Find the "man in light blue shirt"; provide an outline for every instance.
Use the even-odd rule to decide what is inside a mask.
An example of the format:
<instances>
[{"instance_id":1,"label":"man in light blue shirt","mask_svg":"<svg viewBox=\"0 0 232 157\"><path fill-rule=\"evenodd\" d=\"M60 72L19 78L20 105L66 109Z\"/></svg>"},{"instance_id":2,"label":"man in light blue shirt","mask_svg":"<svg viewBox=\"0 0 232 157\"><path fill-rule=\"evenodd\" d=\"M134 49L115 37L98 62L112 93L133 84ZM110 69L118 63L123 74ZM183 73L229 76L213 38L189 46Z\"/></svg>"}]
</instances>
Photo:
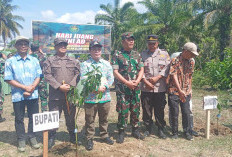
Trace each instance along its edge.
<instances>
[{"instance_id":1,"label":"man in light blue shirt","mask_svg":"<svg viewBox=\"0 0 232 157\"><path fill-rule=\"evenodd\" d=\"M18 150L24 153L26 145L26 141L25 143L26 138L24 122L25 106L27 106L27 110L29 119L28 128L28 134L30 142L32 147L37 149L40 147L36 140L35 134L33 132L33 122L32 115L39 112L38 101L38 91L37 86L40 82L40 78L42 75L42 71L40 67L39 62L36 58L31 56L27 54L29 47L29 41L26 37L18 36L16 39L15 47L17 51L16 55L12 56L11 58L7 59L5 63L5 67L4 80L11 85L12 93L12 99L15 116L15 127L18 140Z\"/></svg>"}]
</instances>

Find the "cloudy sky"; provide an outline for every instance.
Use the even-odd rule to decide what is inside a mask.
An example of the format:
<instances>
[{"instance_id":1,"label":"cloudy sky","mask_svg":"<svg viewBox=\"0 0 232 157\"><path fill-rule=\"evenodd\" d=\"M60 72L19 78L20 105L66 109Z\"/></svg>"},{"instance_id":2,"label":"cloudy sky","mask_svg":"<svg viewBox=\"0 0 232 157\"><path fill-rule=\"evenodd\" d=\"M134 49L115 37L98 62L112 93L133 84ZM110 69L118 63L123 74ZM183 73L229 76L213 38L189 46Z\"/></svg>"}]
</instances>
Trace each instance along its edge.
<instances>
[{"instance_id":1,"label":"cloudy sky","mask_svg":"<svg viewBox=\"0 0 232 157\"><path fill-rule=\"evenodd\" d=\"M94 24L94 18L97 13L103 13L103 12L100 8L100 4L106 4L110 3L110 4L114 5L114 0L13 0L13 5L18 5L19 7L20 8L13 12L15 15L19 15L23 17L24 17L25 21L19 23L25 28L21 30L20 31L21 35L28 37L32 37L32 31L31 24L33 20L35 21L60 22L64 23L83 24L91 23ZM127 2L133 2L135 6L136 9L140 12L144 12L145 8L141 5L136 3L142 0L121 0L121 5L122 5Z\"/></svg>"}]
</instances>

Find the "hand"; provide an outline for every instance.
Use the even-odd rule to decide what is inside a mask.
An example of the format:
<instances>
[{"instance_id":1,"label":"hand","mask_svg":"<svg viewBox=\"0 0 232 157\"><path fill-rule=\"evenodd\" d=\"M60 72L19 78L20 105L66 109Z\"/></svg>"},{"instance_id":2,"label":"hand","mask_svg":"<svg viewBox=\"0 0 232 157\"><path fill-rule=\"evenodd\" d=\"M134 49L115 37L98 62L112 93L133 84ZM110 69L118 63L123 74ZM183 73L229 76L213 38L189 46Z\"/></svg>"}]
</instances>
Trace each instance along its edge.
<instances>
[{"instance_id":1,"label":"hand","mask_svg":"<svg viewBox=\"0 0 232 157\"><path fill-rule=\"evenodd\" d=\"M136 89L135 88L135 84L131 81L127 81L126 84L126 86L132 90Z\"/></svg>"},{"instance_id":2,"label":"hand","mask_svg":"<svg viewBox=\"0 0 232 157\"><path fill-rule=\"evenodd\" d=\"M105 86L101 86L98 88L98 92L103 92L101 93L105 92L106 88Z\"/></svg>"},{"instance_id":3,"label":"hand","mask_svg":"<svg viewBox=\"0 0 232 157\"><path fill-rule=\"evenodd\" d=\"M70 89L70 85L68 84L64 84L60 86L59 89L61 91L65 93L67 93Z\"/></svg>"},{"instance_id":4,"label":"hand","mask_svg":"<svg viewBox=\"0 0 232 157\"><path fill-rule=\"evenodd\" d=\"M180 99L184 104L186 101L186 95L182 90L178 92L179 94Z\"/></svg>"},{"instance_id":5,"label":"hand","mask_svg":"<svg viewBox=\"0 0 232 157\"><path fill-rule=\"evenodd\" d=\"M154 85L147 81L145 84L146 88L150 90L154 90Z\"/></svg>"},{"instance_id":6,"label":"hand","mask_svg":"<svg viewBox=\"0 0 232 157\"><path fill-rule=\"evenodd\" d=\"M138 86L139 82L135 81L137 80L132 80L133 83L135 88Z\"/></svg>"},{"instance_id":7,"label":"hand","mask_svg":"<svg viewBox=\"0 0 232 157\"><path fill-rule=\"evenodd\" d=\"M30 86L25 86L24 89L25 91L31 93L35 90L35 86L33 85L28 85Z\"/></svg>"},{"instance_id":8,"label":"hand","mask_svg":"<svg viewBox=\"0 0 232 157\"><path fill-rule=\"evenodd\" d=\"M29 92L24 92L23 95L24 97L28 97L32 94Z\"/></svg>"},{"instance_id":9,"label":"hand","mask_svg":"<svg viewBox=\"0 0 232 157\"><path fill-rule=\"evenodd\" d=\"M153 85L161 78L158 76L154 76L156 77L152 77L147 80L153 84Z\"/></svg>"}]
</instances>

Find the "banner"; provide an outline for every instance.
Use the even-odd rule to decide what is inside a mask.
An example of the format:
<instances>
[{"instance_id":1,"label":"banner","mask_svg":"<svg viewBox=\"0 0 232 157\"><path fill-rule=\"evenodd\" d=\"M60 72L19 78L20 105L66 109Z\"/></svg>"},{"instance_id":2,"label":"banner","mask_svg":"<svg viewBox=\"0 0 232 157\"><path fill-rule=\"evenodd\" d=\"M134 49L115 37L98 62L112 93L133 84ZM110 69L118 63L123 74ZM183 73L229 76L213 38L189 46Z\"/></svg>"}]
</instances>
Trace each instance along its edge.
<instances>
[{"instance_id":1,"label":"banner","mask_svg":"<svg viewBox=\"0 0 232 157\"><path fill-rule=\"evenodd\" d=\"M81 54L88 53L89 49L89 45L90 41L95 40L99 41L103 46L102 53L105 54L110 54L111 48L111 30L109 25L88 25L70 24L60 23L48 22L36 21L32 21L32 23L33 43L38 45L42 49L44 53L53 53L55 52L54 48L54 44L53 42L55 38L62 38L66 39L68 43L67 50L70 53L74 53Z\"/></svg>"}]
</instances>

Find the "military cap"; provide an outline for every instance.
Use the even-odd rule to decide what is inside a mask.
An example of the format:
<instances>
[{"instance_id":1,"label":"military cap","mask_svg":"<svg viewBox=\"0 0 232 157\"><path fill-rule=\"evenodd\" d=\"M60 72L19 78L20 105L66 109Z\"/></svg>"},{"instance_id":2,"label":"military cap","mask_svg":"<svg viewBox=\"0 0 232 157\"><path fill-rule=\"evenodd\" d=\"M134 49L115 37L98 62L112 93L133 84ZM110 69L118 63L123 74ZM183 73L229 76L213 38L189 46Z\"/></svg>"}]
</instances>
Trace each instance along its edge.
<instances>
[{"instance_id":1,"label":"military cap","mask_svg":"<svg viewBox=\"0 0 232 157\"><path fill-rule=\"evenodd\" d=\"M55 38L54 40L54 44L55 46L61 43L66 43L64 44L68 45L68 42L63 38Z\"/></svg>"},{"instance_id":2,"label":"military cap","mask_svg":"<svg viewBox=\"0 0 232 157\"><path fill-rule=\"evenodd\" d=\"M156 35L148 35L147 38L147 42L152 43L158 42L158 36Z\"/></svg>"},{"instance_id":3,"label":"military cap","mask_svg":"<svg viewBox=\"0 0 232 157\"><path fill-rule=\"evenodd\" d=\"M15 40L16 40L15 45L20 41L24 41L28 42L28 45L30 43L29 39L27 37L21 36L17 36Z\"/></svg>"},{"instance_id":4,"label":"military cap","mask_svg":"<svg viewBox=\"0 0 232 157\"><path fill-rule=\"evenodd\" d=\"M102 47L101 43L97 41L91 41L89 45L89 48L92 48L94 46L98 46Z\"/></svg>"},{"instance_id":5,"label":"military cap","mask_svg":"<svg viewBox=\"0 0 232 157\"><path fill-rule=\"evenodd\" d=\"M126 32L121 35L121 39L124 40L130 38L131 38L135 39L133 33L131 32Z\"/></svg>"},{"instance_id":6,"label":"military cap","mask_svg":"<svg viewBox=\"0 0 232 157\"><path fill-rule=\"evenodd\" d=\"M196 44L195 44L191 42L187 42L183 47L183 49L191 52L195 55L197 56L200 54L197 52L197 48Z\"/></svg>"}]
</instances>

